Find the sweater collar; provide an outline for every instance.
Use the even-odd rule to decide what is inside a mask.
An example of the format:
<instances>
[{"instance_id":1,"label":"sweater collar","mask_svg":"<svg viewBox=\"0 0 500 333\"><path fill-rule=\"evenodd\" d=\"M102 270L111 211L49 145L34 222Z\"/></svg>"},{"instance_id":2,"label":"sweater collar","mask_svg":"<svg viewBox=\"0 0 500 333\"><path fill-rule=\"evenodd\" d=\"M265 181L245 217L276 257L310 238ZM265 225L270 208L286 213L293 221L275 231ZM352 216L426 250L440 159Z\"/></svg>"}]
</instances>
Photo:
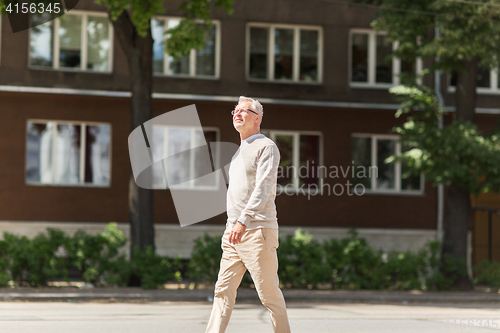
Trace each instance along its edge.
<instances>
[{"instance_id":1,"label":"sweater collar","mask_svg":"<svg viewBox=\"0 0 500 333\"><path fill-rule=\"evenodd\" d=\"M242 139L242 144L245 140L245 142L249 143L253 141L254 140L259 137L264 136L264 135L260 133L256 133L258 134L255 134L243 140Z\"/></svg>"}]
</instances>

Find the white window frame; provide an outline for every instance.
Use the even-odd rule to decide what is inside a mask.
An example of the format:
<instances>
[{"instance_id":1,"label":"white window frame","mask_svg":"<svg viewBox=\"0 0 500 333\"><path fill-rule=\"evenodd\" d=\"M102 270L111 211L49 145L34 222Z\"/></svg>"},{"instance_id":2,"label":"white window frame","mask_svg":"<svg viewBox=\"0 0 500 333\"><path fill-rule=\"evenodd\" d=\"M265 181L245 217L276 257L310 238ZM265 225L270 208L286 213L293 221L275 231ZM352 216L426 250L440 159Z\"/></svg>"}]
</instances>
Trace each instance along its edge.
<instances>
[{"instance_id":1,"label":"white window frame","mask_svg":"<svg viewBox=\"0 0 500 333\"><path fill-rule=\"evenodd\" d=\"M65 11L64 17L68 15L82 16L81 43L81 59L80 68L72 68L60 67L60 39L59 35L60 17L50 21L53 25L53 50L52 48L53 56L52 67L36 66L32 66L30 63L30 49L28 46L28 68L35 69L47 70L51 69L59 71L77 72L96 73L98 74L113 73L113 62L114 30L112 23L108 20L108 29L110 46L109 51L109 70L105 71L99 71L88 69L87 70L88 50L87 40L88 41L87 35L88 17L91 16L109 18L107 13L92 11L72 10L70 11ZM30 33L29 32L28 44L31 40L31 29L29 29Z\"/></svg>"},{"instance_id":2,"label":"white window frame","mask_svg":"<svg viewBox=\"0 0 500 333\"><path fill-rule=\"evenodd\" d=\"M212 20L212 24L214 25L216 30L215 37L215 75L196 75L196 49L191 49L189 55L189 74L168 74L169 68L169 60L168 62L169 55L164 48L163 69L163 73L154 72L153 76L164 77L189 78L201 79L216 80L220 78L220 69L221 47L221 24L219 20ZM177 20L182 20L182 17L166 16L155 16L154 19L164 22L165 32L166 32L168 25L168 20L172 19ZM165 33L163 42L166 43L167 37Z\"/></svg>"},{"instance_id":3,"label":"white window frame","mask_svg":"<svg viewBox=\"0 0 500 333\"><path fill-rule=\"evenodd\" d=\"M402 179L401 162L395 162L394 173L395 171L395 189L377 189L377 177L372 177L371 171L374 166L378 175L377 156L377 140L395 140L395 154L400 156L402 145L398 135L382 134L352 133L350 138L359 137L371 138L371 161L369 171L369 175L371 183L371 189L365 189L365 193L370 194L390 194L413 195L423 195L425 191L425 178L423 173L420 174L420 182L421 186L420 190L405 190L401 189Z\"/></svg>"},{"instance_id":4,"label":"white window frame","mask_svg":"<svg viewBox=\"0 0 500 333\"><path fill-rule=\"evenodd\" d=\"M323 137L322 132L314 131L293 131L281 130L263 129L260 131L266 134L274 143L276 139L276 135L286 135L293 136L293 170L294 174L292 180L293 187L291 191L294 193L309 193L309 189L305 187L301 189L299 185L299 174L300 152L299 148L300 144L300 135L314 135L319 137L319 164L315 167L317 168L323 165ZM324 178L322 173L318 172L319 185L316 193L323 194L323 186Z\"/></svg>"},{"instance_id":5,"label":"white window frame","mask_svg":"<svg viewBox=\"0 0 500 333\"><path fill-rule=\"evenodd\" d=\"M269 82L276 83L299 84L319 85L323 83L323 28L320 26L300 25L280 24L272 24L266 23L252 22L246 24L246 54L245 52L246 64L245 69L247 81L254 82ZM274 38L276 28L281 29L294 29L294 35L293 68L293 80L282 80L274 78L275 71L274 52L275 39ZM300 71L300 30L311 30L318 31L318 81L299 81ZM267 79L253 78L250 77L250 30L252 27L263 28L268 28L267 69Z\"/></svg>"},{"instance_id":6,"label":"white window frame","mask_svg":"<svg viewBox=\"0 0 500 333\"><path fill-rule=\"evenodd\" d=\"M382 32L370 29L352 29L349 31L348 52L348 78L349 86L353 88L376 88L387 89L401 84L400 76L401 72L401 59L397 58L392 58L392 67L393 71L392 76L393 83L376 83L376 37L381 35L386 36L387 32ZM368 57L367 61L368 71L368 82L352 82L352 39L354 34L364 34L368 35ZM417 75L423 71L423 63L422 58L418 57L415 64L415 74ZM400 43L396 41L397 42L393 42L393 52L397 49ZM420 77L416 79L418 84L423 84Z\"/></svg>"},{"instance_id":7,"label":"white window frame","mask_svg":"<svg viewBox=\"0 0 500 333\"><path fill-rule=\"evenodd\" d=\"M41 119L27 119L27 123L31 122L37 124L55 123L52 135L52 141L53 149L51 158L52 158L51 166L52 178L54 178L54 165L56 165L57 154L54 153L54 146L57 133L57 125L62 124L81 125L80 142L80 166L79 164L80 183L76 184L56 183L46 183L30 181L26 181L26 173L24 177L26 185L41 186L66 187L87 187L110 188L112 181L112 127L111 123L86 121L85 122L79 121L55 120ZM109 150L109 180L108 184L97 184L85 183L85 166L86 158L85 160L86 146L86 126L105 125L110 127ZM25 148L27 144L27 132L26 134ZM25 160L25 172L26 172L26 162L28 161Z\"/></svg>"},{"instance_id":8,"label":"white window frame","mask_svg":"<svg viewBox=\"0 0 500 333\"><path fill-rule=\"evenodd\" d=\"M481 87L477 87L476 90L478 94L491 95L496 95L500 94L500 86L499 81L498 83L500 72L499 74L500 68L499 66L497 69L491 69L490 72L490 86L489 88ZM448 84L448 92L451 93L455 93L456 91L456 86L452 86L451 83L451 74L447 74L448 80L447 79Z\"/></svg>"},{"instance_id":9,"label":"white window frame","mask_svg":"<svg viewBox=\"0 0 500 333\"><path fill-rule=\"evenodd\" d=\"M217 150L215 156L212 155L213 165L215 169L215 185L211 186L201 186L195 184L195 179L190 177L189 184L188 186L176 185L172 186L168 186L168 184L159 185L155 184L152 185L153 190L172 190L172 189L204 191L215 191L219 189L220 179L220 173L216 171L220 168L220 150ZM157 126L163 128L165 136L164 134L163 149L163 156L169 156L168 151L168 130L173 129L182 129L184 130L188 129L191 131L190 142L190 175L194 175L194 148L198 147L200 146L195 146L195 132L201 129L190 126ZM216 132L216 142L219 142L220 138L220 129L216 127L202 127L201 131L212 131ZM166 169L164 169L163 171L165 176ZM163 169L165 166L163 163L162 165ZM208 147L210 143L207 142ZM212 150L210 150L211 154Z\"/></svg>"}]
</instances>

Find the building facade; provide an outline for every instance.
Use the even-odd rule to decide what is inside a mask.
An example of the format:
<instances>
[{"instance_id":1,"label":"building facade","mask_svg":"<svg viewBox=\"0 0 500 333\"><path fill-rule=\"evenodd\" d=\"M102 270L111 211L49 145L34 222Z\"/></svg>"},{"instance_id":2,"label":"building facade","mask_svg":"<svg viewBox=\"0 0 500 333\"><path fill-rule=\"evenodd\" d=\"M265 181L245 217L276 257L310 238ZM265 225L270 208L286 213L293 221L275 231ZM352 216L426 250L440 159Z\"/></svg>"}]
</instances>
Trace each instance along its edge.
<instances>
[{"instance_id":1,"label":"building facade","mask_svg":"<svg viewBox=\"0 0 500 333\"><path fill-rule=\"evenodd\" d=\"M214 10L214 24L209 32L204 49L176 60L164 52L164 32L183 19L171 3L152 22L154 62L154 116L195 103L204 133L186 129L170 129L162 134L166 149L192 148L198 134L204 134L205 140L239 143L239 135L233 128L230 113L240 95L255 97L265 106L262 131L277 143L281 152L281 173L277 198L278 218L283 235L301 227L320 239L345 236L352 226L374 246L387 250L418 249L435 236L438 228L438 191L422 176L402 179L403 165L383 163L385 158L404 149L390 130L405 120L393 117L398 106L387 89L398 84L400 73L416 73L429 65L432 59L419 59L413 64L387 59L394 46L386 41L384 34L369 28L374 11L320 1L280 0L235 2L235 12L231 17L220 10ZM103 7L81 0L77 7L61 18L26 31L12 33L7 17L1 17L0 54L1 174L0 229L32 236L51 225L71 232L79 228L98 232L107 222L116 222L128 233L128 183L131 171L127 139L131 131L129 78L126 60ZM189 256L192 240L206 232L213 234L222 233L227 216L222 214L192 226L181 229L169 189L153 189L157 249L160 254ZM486 132L492 129L499 117L500 78L496 71L483 71L480 82L476 123ZM453 77L442 75L442 89L447 106L454 105ZM174 175L180 179L193 177L187 170L196 170L196 160L183 160L184 169ZM423 77L423 83L432 86L434 78Z\"/></svg>"}]
</instances>

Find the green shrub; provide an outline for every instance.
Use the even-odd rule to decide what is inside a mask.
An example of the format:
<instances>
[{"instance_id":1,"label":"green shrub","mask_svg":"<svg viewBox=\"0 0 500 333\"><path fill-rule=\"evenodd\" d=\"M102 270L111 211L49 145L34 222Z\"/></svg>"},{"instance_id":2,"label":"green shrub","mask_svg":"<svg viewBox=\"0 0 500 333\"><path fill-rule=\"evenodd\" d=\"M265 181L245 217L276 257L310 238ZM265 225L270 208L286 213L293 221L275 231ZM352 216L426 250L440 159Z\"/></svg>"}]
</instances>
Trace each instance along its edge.
<instances>
[{"instance_id":1,"label":"green shrub","mask_svg":"<svg viewBox=\"0 0 500 333\"><path fill-rule=\"evenodd\" d=\"M187 276L195 282L208 283L213 283L217 279L222 253L221 245L222 235L212 236L206 234L202 237L195 239L190 261L189 260Z\"/></svg>"},{"instance_id":2,"label":"green shrub","mask_svg":"<svg viewBox=\"0 0 500 333\"><path fill-rule=\"evenodd\" d=\"M417 253L413 253L409 251L404 253L400 253L393 251L382 257L384 263L377 275L379 285L379 289L398 290L425 289L425 281L424 279L427 274L427 260L428 252L424 249L423 249Z\"/></svg>"},{"instance_id":3,"label":"green shrub","mask_svg":"<svg viewBox=\"0 0 500 333\"><path fill-rule=\"evenodd\" d=\"M330 271L329 267L325 264L325 260L320 243L309 234L305 232L304 234L300 228L295 231L293 236L289 236L283 241L281 241L277 251L279 262L279 276L282 283L289 286L302 288L309 287L315 288L329 280Z\"/></svg>"},{"instance_id":4,"label":"green shrub","mask_svg":"<svg viewBox=\"0 0 500 333\"><path fill-rule=\"evenodd\" d=\"M491 287L494 292L498 292L500 288L500 262L484 260L474 267L474 275L475 273L474 283L484 285Z\"/></svg>"},{"instance_id":5,"label":"green shrub","mask_svg":"<svg viewBox=\"0 0 500 333\"><path fill-rule=\"evenodd\" d=\"M83 280L94 285L105 285L110 284L121 285L125 284L130 273L130 269L124 254L119 255L119 248L125 245L126 241L124 234L118 229L116 223L109 223L106 228L105 231L96 235L91 235L82 230L78 230L73 237L67 237L64 245L68 259L73 266L80 271Z\"/></svg>"},{"instance_id":6,"label":"green shrub","mask_svg":"<svg viewBox=\"0 0 500 333\"><path fill-rule=\"evenodd\" d=\"M48 235L40 233L34 239L29 239L25 236L20 237L9 233L5 233L1 245L2 258L0 263L3 267L2 274L0 277L0 281L4 286L7 280L12 280L16 285L39 286L46 285L49 280L58 276L67 279L67 271L64 258L59 257L55 254L64 243L65 237L64 231L55 229L47 228Z\"/></svg>"},{"instance_id":7,"label":"green shrub","mask_svg":"<svg viewBox=\"0 0 500 333\"><path fill-rule=\"evenodd\" d=\"M344 257L337 263L333 260L338 259L339 254L333 257L328 258L331 254L327 252L327 259L333 269L334 280L338 288L347 289L376 289L381 287L380 280L378 272L381 268L383 264L382 257L382 251L376 251L370 246L364 238L358 238L355 230L350 228L348 238L340 240L340 254ZM333 248L338 250L338 245L332 246L332 242L324 242L325 251L329 251Z\"/></svg>"},{"instance_id":8,"label":"green shrub","mask_svg":"<svg viewBox=\"0 0 500 333\"><path fill-rule=\"evenodd\" d=\"M141 251L137 246L134 250L134 253L131 265L132 267L132 273L140 277L141 285L144 289L155 289L161 287L174 277L174 270L180 265L180 258L173 260L156 254L151 246L147 246L145 250Z\"/></svg>"},{"instance_id":9,"label":"green shrub","mask_svg":"<svg viewBox=\"0 0 500 333\"><path fill-rule=\"evenodd\" d=\"M441 250L441 243L437 241L432 241L427 244L429 251L427 266L429 268L429 272L427 276L425 285L427 290L453 290L455 285L460 277L468 273L465 260L459 261L452 256L446 253L443 257L440 256ZM456 273L458 270L459 274Z\"/></svg>"}]
</instances>

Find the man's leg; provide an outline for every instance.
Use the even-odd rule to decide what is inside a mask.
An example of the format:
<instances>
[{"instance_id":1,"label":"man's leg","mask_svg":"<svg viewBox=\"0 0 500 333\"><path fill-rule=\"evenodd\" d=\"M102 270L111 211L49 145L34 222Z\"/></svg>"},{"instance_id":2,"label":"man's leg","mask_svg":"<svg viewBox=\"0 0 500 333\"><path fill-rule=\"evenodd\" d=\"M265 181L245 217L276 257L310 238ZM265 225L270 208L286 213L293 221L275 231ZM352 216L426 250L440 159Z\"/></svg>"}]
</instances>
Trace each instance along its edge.
<instances>
[{"instance_id":1,"label":"man's leg","mask_svg":"<svg viewBox=\"0 0 500 333\"><path fill-rule=\"evenodd\" d=\"M279 280L277 272L278 268L278 260L276 250L278 246L278 230L274 229L264 228L260 229L247 231L248 233L253 232L252 237L249 237L247 242L241 244L237 249L245 265L250 272L260 299L262 303L269 311L273 327L275 333L291 333L284 298L279 286Z\"/></svg>"},{"instance_id":2,"label":"man's leg","mask_svg":"<svg viewBox=\"0 0 500 333\"><path fill-rule=\"evenodd\" d=\"M229 243L229 236L230 230L226 230L223 236L222 241L223 254L221 260L217 283L215 287L213 307L207 328L205 333L224 333L227 327L235 302L238 287L244 274L246 269L233 245Z\"/></svg>"}]
</instances>

